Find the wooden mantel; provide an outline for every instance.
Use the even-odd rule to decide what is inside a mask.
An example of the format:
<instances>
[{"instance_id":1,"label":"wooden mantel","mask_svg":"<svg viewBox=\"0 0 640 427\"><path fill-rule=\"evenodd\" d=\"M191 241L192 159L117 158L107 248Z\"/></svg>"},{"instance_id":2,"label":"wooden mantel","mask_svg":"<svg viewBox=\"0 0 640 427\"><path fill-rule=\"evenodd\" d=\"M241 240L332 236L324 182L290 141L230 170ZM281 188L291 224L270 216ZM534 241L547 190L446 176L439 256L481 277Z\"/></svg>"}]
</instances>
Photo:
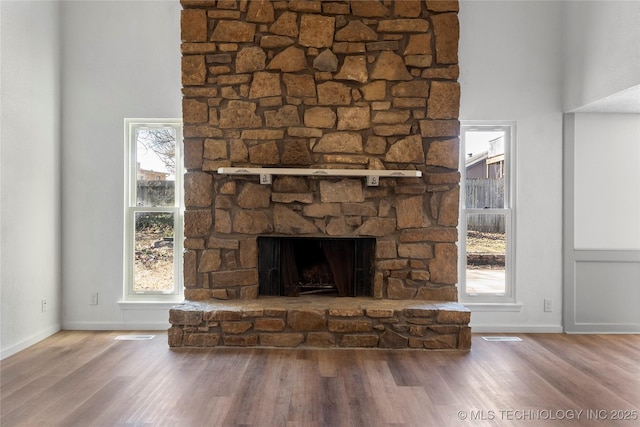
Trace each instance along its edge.
<instances>
[{"instance_id":1,"label":"wooden mantel","mask_svg":"<svg viewBox=\"0 0 640 427\"><path fill-rule=\"evenodd\" d=\"M332 176L366 177L368 186L378 186L380 177L402 178L421 177L422 175L421 171L413 170L376 170L354 169L324 169L302 168L255 168L233 167L222 167L217 170L218 174L241 175L260 175L260 184L271 184L272 180L272 175L313 176L327 177Z\"/></svg>"}]
</instances>

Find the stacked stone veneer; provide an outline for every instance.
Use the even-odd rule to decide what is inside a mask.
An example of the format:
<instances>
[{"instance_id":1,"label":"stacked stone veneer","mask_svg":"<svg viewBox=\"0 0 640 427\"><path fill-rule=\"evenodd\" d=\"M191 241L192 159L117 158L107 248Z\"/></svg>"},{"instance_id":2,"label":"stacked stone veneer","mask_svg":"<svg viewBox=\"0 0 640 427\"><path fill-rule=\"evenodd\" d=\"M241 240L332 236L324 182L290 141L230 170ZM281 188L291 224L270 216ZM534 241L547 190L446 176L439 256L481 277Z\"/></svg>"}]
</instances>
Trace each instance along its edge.
<instances>
[{"instance_id":1,"label":"stacked stone veneer","mask_svg":"<svg viewBox=\"0 0 640 427\"><path fill-rule=\"evenodd\" d=\"M222 303L214 301L204 302L192 301L170 311L170 320L174 326L168 331L169 346L210 347L221 345L229 346L312 347L357 347L435 349L469 349L471 345L470 312L458 303L425 303L420 301L380 300L366 300L362 298L343 298L326 301L301 297L302 303L298 305L278 299L269 298L238 304L238 300Z\"/></svg>"},{"instance_id":2,"label":"stacked stone veneer","mask_svg":"<svg viewBox=\"0 0 640 427\"><path fill-rule=\"evenodd\" d=\"M458 26L457 1L324 1L292 0L288 1L182 0L182 71L186 177L185 182L185 232L184 281L187 300L257 298L257 235L288 235L344 237L375 236L377 240L373 296L379 298L457 301L457 232L459 185L458 161L459 95L457 56ZM259 185L257 176L226 176L215 173L222 166L382 169L411 169L423 171L423 178L381 179L379 187L367 187L363 179L274 177L273 185Z\"/></svg>"},{"instance_id":3,"label":"stacked stone veneer","mask_svg":"<svg viewBox=\"0 0 640 427\"><path fill-rule=\"evenodd\" d=\"M185 235L184 274L185 296L188 301L250 299L258 298L257 237L261 235L324 237L377 237L373 296L378 299L457 301L457 231L459 188L458 158L459 134L458 36L457 1L391 0L378 1L260 0L182 0L182 63L185 164ZM367 187L363 179L275 176L272 185L260 185L257 176L230 176L217 174L217 168L227 166L365 169L406 169L422 171L422 178L381 178L379 187Z\"/></svg>"}]
</instances>

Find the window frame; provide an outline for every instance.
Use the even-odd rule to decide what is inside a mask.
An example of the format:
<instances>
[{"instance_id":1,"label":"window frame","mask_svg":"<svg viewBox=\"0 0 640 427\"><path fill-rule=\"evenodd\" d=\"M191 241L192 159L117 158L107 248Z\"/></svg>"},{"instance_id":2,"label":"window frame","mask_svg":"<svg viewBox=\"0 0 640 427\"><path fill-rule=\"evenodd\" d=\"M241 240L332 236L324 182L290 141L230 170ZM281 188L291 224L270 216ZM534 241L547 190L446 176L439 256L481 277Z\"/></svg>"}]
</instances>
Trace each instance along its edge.
<instances>
[{"instance_id":1,"label":"window frame","mask_svg":"<svg viewBox=\"0 0 640 427\"><path fill-rule=\"evenodd\" d=\"M463 303L474 305L490 307L494 305L516 305L515 260L516 186L516 121L461 121L460 132L460 162L461 188L459 224L459 253L458 272L459 300ZM472 294L467 292L466 287L467 253L466 243L467 233L467 214L501 214L505 216L505 293L492 293ZM504 203L504 208L466 208L466 169L465 165L466 149L466 132L484 132L500 131L504 132L505 138L504 169L505 186Z\"/></svg>"},{"instance_id":2,"label":"window frame","mask_svg":"<svg viewBox=\"0 0 640 427\"><path fill-rule=\"evenodd\" d=\"M184 233L184 196L183 138L183 124L181 119L176 118L154 119L144 118L140 119L130 118L124 118L124 124L125 154L124 200L123 273L123 302L179 302L184 299L183 272L183 265L182 261ZM173 242L173 269L174 287L172 291L134 291L134 287L135 215L141 212L158 213L172 213L174 237ZM136 158L137 144L136 129L145 128L164 128L169 127L175 130L176 134L175 159L175 188L174 205L164 207L136 206L137 178L137 163Z\"/></svg>"}]
</instances>

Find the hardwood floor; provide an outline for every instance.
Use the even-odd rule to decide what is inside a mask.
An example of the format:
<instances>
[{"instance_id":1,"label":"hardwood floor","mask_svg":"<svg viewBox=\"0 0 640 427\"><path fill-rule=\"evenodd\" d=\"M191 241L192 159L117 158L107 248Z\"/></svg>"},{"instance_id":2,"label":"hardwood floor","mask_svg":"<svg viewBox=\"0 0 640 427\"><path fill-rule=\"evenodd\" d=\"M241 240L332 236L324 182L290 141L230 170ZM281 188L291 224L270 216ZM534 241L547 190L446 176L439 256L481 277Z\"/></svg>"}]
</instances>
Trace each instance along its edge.
<instances>
[{"instance_id":1,"label":"hardwood floor","mask_svg":"<svg viewBox=\"0 0 640 427\"><path fill-rule=\"evenodd\" d=\"M114 337L131 332L62 332L1 362L1 426L106 426L129 425L162 426L466 426L487 425L640 426L640 335L596 335L518 334L524 342L487 342L475 334L471 352L441 351L228 348L170 350L166 334L155 332L155 339L144 341L115 341Z\"/></svg>"}]
</instances>

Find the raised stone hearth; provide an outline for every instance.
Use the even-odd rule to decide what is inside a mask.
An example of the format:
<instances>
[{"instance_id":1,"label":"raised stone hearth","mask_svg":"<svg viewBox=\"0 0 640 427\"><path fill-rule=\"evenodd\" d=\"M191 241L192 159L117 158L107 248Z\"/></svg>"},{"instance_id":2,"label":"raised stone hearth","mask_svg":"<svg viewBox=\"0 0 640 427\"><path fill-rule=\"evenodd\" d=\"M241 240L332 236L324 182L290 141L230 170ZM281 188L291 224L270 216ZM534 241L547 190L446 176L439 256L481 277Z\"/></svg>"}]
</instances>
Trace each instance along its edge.
<instances>
[{"instance_id":1,"label":"raised stone hearth","mask_svg":"<svg viewBox=\"0 0 640 427\"><path fill-rule=\"evenodd\" d=\"M276 297L266 297L249 301L238 300L221 302L217 301L187 302L170 310L170 320L173 326L169 331L169 345L173 347L250 346L279 347L346 347L410 349L450 349L469 350L471 343L471 332L469 326L470 311L458 303L431 303L422 301L386 300L367 298L334 298L305 296L296 298Z\"/></svg>"},{"instance_id":2,"label":"raised stone hearth","mask_svg":"<svg viewBox=\"0 0 640 427\"><path fill-rule=\"evenodd\" d=\"M185 181L184 280L186 303L171 310L170 345L177 346L252 345L281 346L443 348L469 348L469 312L457 303L457 232L459 197L459 163L458 1L424 0L181 0L184 9L181 18ZM267 264L269 271L259 271L266 255L260 254L259 241L288 238L315 239L320 242L369 240L366 246L349 255L359 262L340 267L331 254L316 262L321 276L333 275L333 295L313 300L302 294L327 290L323 283L308 285L298 280L314 269L298 270L284 262ZM224 172L230 170L278 169L279 174L238 175ZM265 282L275 273L281 277L265 295ZM361 174L332 176L343 170L367 171L374 179ZM298 174L303 169L326 171L322 174ZM389 171L412 171L402 177ZM279 252L281 259L294 259ZM296 170L288 175L282 169Z\"/></svg>"}]
</instances>

